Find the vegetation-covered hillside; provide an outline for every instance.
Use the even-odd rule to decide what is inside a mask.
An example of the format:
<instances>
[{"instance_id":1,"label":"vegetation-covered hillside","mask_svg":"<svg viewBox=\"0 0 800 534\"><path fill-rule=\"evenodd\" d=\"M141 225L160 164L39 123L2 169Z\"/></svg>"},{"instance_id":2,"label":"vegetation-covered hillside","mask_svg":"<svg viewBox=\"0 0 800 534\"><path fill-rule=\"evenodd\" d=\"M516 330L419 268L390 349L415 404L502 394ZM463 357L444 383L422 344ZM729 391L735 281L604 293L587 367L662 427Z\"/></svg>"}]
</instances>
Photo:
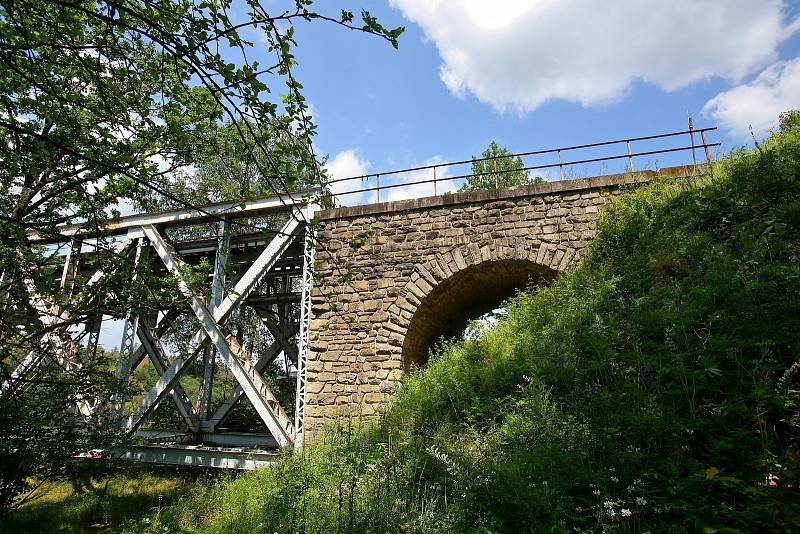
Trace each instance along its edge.
<instances>
[{"instance_id":1,"label":"vegetation-covered hillside","mask_svg":"<svg viewBox=\"0 0 800 534\"><path fill-rule=\"evenodd\" d=\"M800 532L800 164L800 114L784 115L780 133L752 151L741 151L714 165L713 176L658 182L629 191L606 210L588 257L578 268L545 288L534 289L511 300L506 317L475 339L445 343L425 369L404 379L378 426L341 420L299 455L287 456L274 467L198 488L192 495L142 522L128 524L128 530L211 532L675 532Z\"/></svg>"},{"instance_id":2,"label":"vegetation-covered hillside","mask_svg":"<svg viewBox=\"0 0 800 534\"><path fill-rule=\"evenodd\" d=\"M753 151L740 151L714 166L712 177L655 183L629 192L607 209L587 260L552 286L523 293L509 303L507 316L477 339L445 344L425 371L406 377L379 426L362 428L352 421L340 421L301 456L288 457L275 467L197 492L193 502L162 512L161 521L175 528L217 532L378 532L396 531L455 532L598 531L800 531L800 433L800 349L800 116L784 115L780 133ZM194 514L207 502L212 513Z\"/></svg>"}]
</instances>

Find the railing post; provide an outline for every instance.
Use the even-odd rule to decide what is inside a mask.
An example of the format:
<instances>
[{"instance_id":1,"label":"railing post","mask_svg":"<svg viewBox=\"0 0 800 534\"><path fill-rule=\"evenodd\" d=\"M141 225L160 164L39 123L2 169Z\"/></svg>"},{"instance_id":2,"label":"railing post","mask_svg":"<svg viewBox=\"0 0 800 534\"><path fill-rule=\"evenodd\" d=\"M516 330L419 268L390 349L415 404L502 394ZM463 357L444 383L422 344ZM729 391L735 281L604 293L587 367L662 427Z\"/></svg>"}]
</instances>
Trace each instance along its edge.
<instances>
[{"instance_id":1,"label":"railing post","mask_svg":"<svg viewBox=\"0 0 800 534\"><path fill-rule=\"evenodd\" d=\"M688 125L692 151L693 164L696 168L697 163L696 158L695 145L693 133L693 121L691 115L688 115Z\"/></svg>"},{"instance_id":2,"label":"railing post","mask_svg":"<svg viewBox=\"0 0 800 534\"><path fill-rule=\"evenodd\" d=\"M629 161L629 168L631 173L635 172L634 164L633 159L630 140L626 141L626 142Z\"/></svg>"},{"instance_id":3,"label":"railing post","mask_svg":"<svg viewBox=\"0 0 800 534\"><path fill-rule=\"evenodd\" d=\"M380 203L380 174L377 174L376 177L376 181L377 185L376 189L377 199L377 203Z\"/></svg>"},{"instance_id":4,"label":"railing post","mask_svg":"<svg viewBox=\"0 0 800 534\"><path fill-rule=\"evenodd\" d=\"M712 159L708 144L705 133L705 130L701 130L701 137L705 151L706 157L706 161L709 168L710 169Z\"/></svg>"},{"instance_id":5,"label":"railing post","mask_svg":"<svg viewBox=\"0 0 800 534\"><path fill-rule=\"evenodd\" d=\"M436 171L437 167L433 165L433 178L434 192L434 196L438 196L437 183L437 173Z\"/></svg>"},{"instance_id":6,"label":"railing post","mask_svg":"<svg viewBox=\"0 0 800 534\"><path fill-rule=\"evenodd\" d=\"M558 149L557 152L559 163L560 175L560 179L564 181L564 176L563 161L561 153L561 149Z\"/></svg>"}]
</instances>

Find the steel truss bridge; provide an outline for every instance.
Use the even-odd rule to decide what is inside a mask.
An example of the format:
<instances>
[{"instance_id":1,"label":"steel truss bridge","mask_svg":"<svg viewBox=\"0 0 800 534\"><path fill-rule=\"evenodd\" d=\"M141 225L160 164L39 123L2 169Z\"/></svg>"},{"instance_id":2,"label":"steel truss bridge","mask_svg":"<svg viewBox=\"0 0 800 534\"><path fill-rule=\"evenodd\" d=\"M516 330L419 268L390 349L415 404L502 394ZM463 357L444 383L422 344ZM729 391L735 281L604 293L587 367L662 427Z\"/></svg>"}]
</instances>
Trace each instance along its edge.
<instances>
[{"instance_id":1,"label":"steel truss bridge","mask_svg":"<svg viewBox=\"0 0 800 534\"><path fill-rule=\"evenodd\" d=\"M130 309L124 319L116 375L121 384L130 384L135 369L149 362L159 377L134 407L121 394L112 400L111 411L139 445L116 453L124 458L150 462L229 468L252 468L268 464L281 449L301 448L302 442L314 246L310 221L316 207L305 197L284 195L250 201L222 203L201 208L128 216L110 222L103 227L104 239L114 239L115 253L134 263L134 278L146 263L152 273L163 276L172 275L187 306L183 309L145 310ZM2 386L3 391L20 387L45 366L55 364L67 370L75 366L76 343L67 328L57 328L70 318L45 296L37 295L32 281L26 280L32 303L47 333L41 338L41 349L29 352ZM60 242L63 249L60 290L69 290L80 272L86 292L108 275L102 270L88 271L90 252L80 252L83 244L98 237L80 225L61 227L57 238L32 235L32 242ZM228 330L226 322L246 307L256 313L272 344L252 355L243 339ZM294 415L285 412L263 372L277 361L283 370L283 381L292 380L297 385ZM247 399L268 432L229 432L224 425L239 402ZM186 279L184 266L198 264L205 259L213 268L209 295L191 288ZM200 324L184 351L168 351L162 342L171 330L190 324L187 315ZM156 409L164 402L172 402L185 428L159 429L150 424ZM103 321L102 311L85 325L90 354L96 353ZM216 405L211 404L216 376L222 368L235 384ZM196 399L191 399L180 380L197 364L203 365ZM94 409L108 409L80 399L76 410L87 417ZM279 229L259 230L252 220L278 221ZM199 228L212 229L211 236L191 237ZM102 297L97 297L98 309L102 309Z\"/></svg>"}]
</instances>

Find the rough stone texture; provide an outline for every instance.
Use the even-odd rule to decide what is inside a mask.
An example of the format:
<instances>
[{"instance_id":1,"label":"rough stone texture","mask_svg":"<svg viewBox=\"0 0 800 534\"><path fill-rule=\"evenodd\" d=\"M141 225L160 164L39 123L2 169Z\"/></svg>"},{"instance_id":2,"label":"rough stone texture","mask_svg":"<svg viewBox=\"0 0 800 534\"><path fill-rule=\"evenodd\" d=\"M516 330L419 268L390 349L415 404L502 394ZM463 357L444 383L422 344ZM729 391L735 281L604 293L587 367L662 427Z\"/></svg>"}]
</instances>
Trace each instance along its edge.
<instances>
[{"instance_id":1,"label":"rough stone texture","mask_svg":"<svg viewBox=\"0 0 800 534\"><path fill-rule=\"evenodd\" d=\"M374 417L405 368L423 363L431 338L441 333L456 333L468 320L489 310L531 278L535 282L546 282L578 262L594 232L594 225L600 209L626 184L651 181L657 173L647 172L541 184L516 188L482 191L322 211L316 270L321 280L314 288L308 369L308 395L305 414L306 429L314 433L329 416L353 414ZM660 170L665 177L686 174L686 167ZM350 282L342 279L349 271L353 274Z\"/></svg>"}]
</instances>

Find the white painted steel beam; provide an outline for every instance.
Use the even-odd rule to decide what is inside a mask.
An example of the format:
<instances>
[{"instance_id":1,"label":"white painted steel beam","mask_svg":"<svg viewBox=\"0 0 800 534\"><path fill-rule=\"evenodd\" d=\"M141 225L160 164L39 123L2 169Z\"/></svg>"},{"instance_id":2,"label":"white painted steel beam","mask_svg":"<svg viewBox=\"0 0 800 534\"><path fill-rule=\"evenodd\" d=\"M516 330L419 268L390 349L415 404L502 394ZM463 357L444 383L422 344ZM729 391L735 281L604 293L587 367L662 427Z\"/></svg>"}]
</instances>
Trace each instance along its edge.
<instances>
[{"instance_id":1,"label":"white painted steel beam","mask_svg":"<svg viewBox=\"0 0 800 534\"><path fill-rule=\"evenodd\" d=\"M241 387L237 385L234 389L232 393L228 395L214 413L204 425L203 429L212 432L228 417L244 393ZM258 360L254 365L256 371L260 373L263 369L278 357L285 348L280 342L276 340L270 346L267 350L262 353Z\"/></svg>"},{"instance_id":2,"label":"white painted steel beam","mask_svg":"<svg viewBox=\"0 0 800 534\"><path fill-rule=\"evenodd\" d=\"M270 268L286 250L302 228L298 214L294 214L220 304L212 314L181 280L180 289L191 301L193 310L203 325L190 342L190 353L185 357L178 357L156 384L148 393L126 423L128 431L135 431L158 404L191 361L208 335L255 407L281 446L288 447L293 437L292 426L269 389L248 361L240 361L230 348L217 323L224 320L252 291ZM170 272L178 274L178 263L169 246L158 233L153 226L143 229Z\"/></svg>"},{"instance_id":3,"label":"white painted steel beam","mask_svg":"<svg viewBox=\"0 0 800 534\"><path fill-rule=\"evenodd\" d=\"M243 448L238 449L223 447L196 447L189 445L159 446L153 445L137 447L115 453L115 457L122 459L151 463L228 469L249 470L270 466L277 458L277 451L261 451Z\"/></svg>"},{"instance_id":4,"label":"white painted steel beam","mask_svg":"<svg viewBox=\"0 0 800 534\"><path fill-rule=\"evenodd\" d=\"M68 313L60 310L36 292L33 281L26 277L25 283L31 297L31 303L36 311L39 320L47 331L39 342L43 348L29 352L15 369L10 376L0 387L0 392L8 389L23 376L33 373L52 356L52 359L67 370L71 367L68 356L69 343L61 339L53 327L68 320ZM134 234L132 231L115 247L114 254L121 254L129 244ZM100 268L93 275L85 285L89 288L101 280L107 274ZM65 266L60 287L67 288L72 281L65 279L67 270L74 271L71 267ZM71 245L66 262L73 263L78 252L73 250ZM97 296L92 296L93 301ZM44 352L49 350L50 354Z\"/></svg>"},{"instance_id":5,"label":"white painted steel beam","mask_svg":"<svg viewBox=\"0 0 800 534\"><path fill-rule=\"evenodd\" d=\"M229 258L229 252L230 238L228 230L228 225L224 220L217 224L218 235L216 252L214 258L214 269L212 281L212 297L208 309L213 312L214 308L220 304L224 295L225 287L226 268ZM201 427L207 421L211 405L214 382L216 350L208 345L204 350L203 357L203 379L200 385L198 404L198 413Z\"/></svg>"},{"instance_id":6,"label":"white painted steel beam","mask_svg":"<svg viewBox=\"0 0 800 534\"><path fill-rule=\"evenodd\" d=\"M272 317L268 312L263 314L259 314L270 333L273 337L281 346L286 354L289 356L293 363L297 363L298 350L290 340L297 332L297 328L291 327L293 331L288 336L276 321Z\"/></svg>"},{"instance_id":7,"label":"white painted steel beam","mask_svg":"<svg viewBox=\"0 0 800 534\"><path fill-rule=\"evenodd\" d=\"M289 219L280 232L269 244L250 267L239 279L232 289L227 294L220 305L213 310L213 317L216 322L223 322L233 310L241 304L258 284L269 270L278 260L289 246L302 227L299 221L302 217L294 216ZM188 367L206 339L206 332L202 328L195 333L189 344L189 353L178 357L146 395L126 423L126 428L131 432L137 430L162 399L170 390L172 385ZM157 234L153 228L152 233Z\"/></svg>"},{"instance_id":8,"label":"white painted steel beam","mask_svg":"<svg viewBox=\"0 0 800 534\"><path fill-rule=\"evenodd\" d=\"M229 345L232 337L224 334L211 313L206 306L180 277L180 265L172 250L171 246L163 240L154 227L145 227L145 233L170 273L178 278L178 288L185 297L189 299L191 307L200 322L202 328L211 341L256 410L281 447L289 447L293 437L292 425L281 408L277 399L249 361L249 355L243 352L237 345Z\"/></svg>"},{"instance_id":9,"label":"white painted steel beam","mask_svg":"<svg viewBox=\"0 0 800 534\"><path fill-rule=\"evenodd\" d=\"M167 361L160 343L153 335L145 320L138 324L137 334L155 369L159 376L163 375L168 368ZM186 422L188 427L193 431L198 431L198 418L193 406L188 396L179 382L176 382L171 391L171 395L179 413Z\"/></svg>"},{"instance_id":10,"label":"white painted steel beam","mask_svg":"<svg viewBox=\"0 0 800 534\"><path fill-rule=\"evenodd\" d=\"M312 292L314 281L314 263L316 236L314 228L310 225L305 228L304 243L304 259L303 266L300 320L298 343L296 397L294 446L297 451L302 449L304 437L304 411L306 403L307 365L309 351L310 323L312 307ZM308 205L306 216L310 221L314 211L318 210L318 206Z\"/></svg>"},{"instance_id":11,"label":"white painted steel beam","mask_svg":"<svg viewBox=\"0 0 800 534\"><path fill-rule=\"evenodd\" d=\"M156 213L139 214L122 217L116 220L111 220L102 225L102 230L113 235L121 234L131 229L136 229L146 226L190 226L212 221L220 217L237 218L260 215L271 212L288 211L295 207L306 203L304 196L312 191L263 198L245 201L237 201L218 203L203 207L202 210L194 209L185 209L165 211ZM57 232L63 240L82 235L93 235L96 231L96 227L80 225L68 225L57 228ZM43 243L59 241L53 237L31 233L29 238L32 242Z\"/></svg>"},{"instance_id":12,"label":"white painted steel beam","mask_svg":"<svg viewBox=\"0 0 800 534\"><path fill-rule=\"evenodd\" d=\"M173 325L179 314L176 310L169 310L162 318L155 327L150 330L155 339L161 339L167 330ZM131 369L135 369L141 362L147 354L143 346L139 345L134 351L131 358Z\"/></svg>"}]
</instances>

